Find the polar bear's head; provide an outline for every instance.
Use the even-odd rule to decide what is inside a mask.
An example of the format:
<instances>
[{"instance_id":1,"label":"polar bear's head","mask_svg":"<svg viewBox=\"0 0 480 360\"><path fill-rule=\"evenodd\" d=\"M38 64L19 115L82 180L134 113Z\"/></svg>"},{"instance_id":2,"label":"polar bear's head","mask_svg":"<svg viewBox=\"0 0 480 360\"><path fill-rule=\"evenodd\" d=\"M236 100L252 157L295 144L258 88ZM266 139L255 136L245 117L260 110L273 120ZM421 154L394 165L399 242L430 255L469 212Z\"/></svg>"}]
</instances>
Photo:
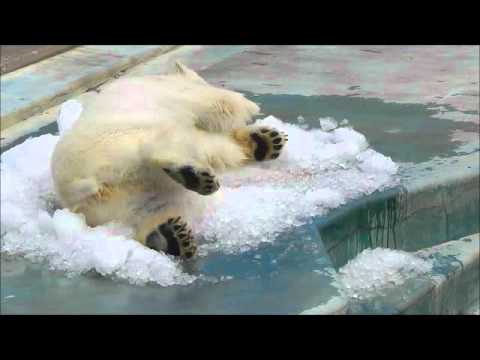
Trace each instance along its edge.
<instances>
[{"instance_id":1,"label":"polar bear's head","mask_svg":"<svg viewBox=\"0 0 480 360\"><path fill-rule=\"evenodd\" d=\"M197 73L180 62L176 60L175 67L175 73L194 83L205 87L202 91L202 95L206 103L213 104L204 115L206 117L201 117L200 122L205 122L205 124L201 123L197 124L201 127L207 128L211 131L224 131L244 126L253 121L253 117L260 114L260 109L258 105L248 99L242 94L238 92L214 86L210 84Z\"/></svg>"},{"instance_id":2,"label":"polar bear's head","mask_svg":"<svg viewBox=\"0 0 480 360\"><path fill-rule=\"evenodd\" d=\"M175 70L178 75L181 75L190 80L194 82L206 85L208 85L208 83L202 78L193 70L189 68L179 61L175 61Z\"/></svg>"}]
</instances>

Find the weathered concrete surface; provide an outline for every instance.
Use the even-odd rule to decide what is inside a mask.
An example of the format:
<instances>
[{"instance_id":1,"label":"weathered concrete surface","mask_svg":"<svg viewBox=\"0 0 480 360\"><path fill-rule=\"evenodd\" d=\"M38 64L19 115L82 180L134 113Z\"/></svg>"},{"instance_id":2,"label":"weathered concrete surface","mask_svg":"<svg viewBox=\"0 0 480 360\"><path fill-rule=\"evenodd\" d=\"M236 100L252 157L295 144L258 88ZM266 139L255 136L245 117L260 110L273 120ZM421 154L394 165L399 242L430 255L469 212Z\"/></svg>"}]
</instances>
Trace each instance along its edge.
<instances>
[{"instance_id":1,"label":"weathered concrete surface","mask_svg":"<svg viewBox=\"0 0 480 360\"><path fill-rule=\"evenodd\" d=\"M163 46L83 46L66 52L40 62L1 76L1 129L4 129L35 114L60 103L76 94L80 94L89 88L93 87L110 78L116 73L147 59L170 50L175 46L168 45Z\"/></svg>"},{"instance_id":2,"label":"weathered concrete surface","mask_svg":"<svg viewBox=\"0 0 480 360\"><path fill-rule=\"evenodd\" d=\"M287 254L280 275L265 273L266 263L249 270L257 272L259 279L235 282L221 290L219 286L197 290L132 288L126 285L109 285L96 279L84 278L66 280L38 269L9 275L8 283L22 287L32 282L31 276L35 277L33 293L53 291L42 297L46 312L89 312L84 306L97 313L122 312L171 313L254 312L283 313L300 312L345 313L348 304L331 285L327 277L312 275L311 270L318 267L317 259L323 267L337 266L363 249L357 245L354 252L339 250L336 254L328 245L358 241L368 245L372 236L361 233L366 224L384 233L377 245L397 247L390 240L395 239L398 247L414 251L480 231L475 215L478 211L479 142L479 115L478 93L479 55L477 46L410 46L404 47L348 46L184 46L132 68L122 76L164 73L172 69L173 61L179 59L196 70L211 83L241 91L261 105L263 113L294 123L301 114L312 127L318 126L318 117L332 116L339 120L347 118L354 128L365 135L373 148L388 156L401 165L402 191L382 194L368 206L344 211L358 210L357 219L341 223L345 231L332 232L328 242L322 223L334 217L333 213L316 223L325 248L316 260L308 256L308 242L299 238L301 231L289 240L295 251L274 247L261 250L265 258L281 253ZM43 113L1 133L10 147L33 130L55 132L56 108ZM432 311L423 291L435 287L428 278L411 283L411 298L417 300L416 312ZM202 265L207 269L238 269L249 261L241 256L221 260L210 259ZM62 305L63 293L67 290L74 297L84 297L102 289L102 300L89 299L88 305L74 304ZM11 298L8 305L17 312L27 312L34 305L27 302L16 304ZM302 304L286 304L289 294L302 294ZM383 223L370 223L369 218L382 219ZM439 308L460 311L460 306ZM322 290L321 295L312 291L315 286ZM96 96L94 91L78 97ZM386 306L383 311L388 312L395 308ZM478 252L473 251L473 257L478 259ZM138 299L143 303L143 308L138 307ZM303 278L298 284L294 277ZM102 302L111 304L107 309Z\"/></svg>"},{"instance_id":3,"label":"weathered concrete surface","mask_svg":"<svg viewBox=\"0 0 480 360\"><path fill-rule=\"evenodd\" d=\"M262 105L263 111L295 121L298 115L312 118L322 116L348 116L355 128L367 135L371 143L377 150L393 157L398 162L417 163L448 155L462 155L479 149L478 54L479 46L374 46L184 46L132 68L124 76L165 73L171 71L174 60L180 59L197 70L213 84L246 92Z\"/></svg>"},{"instance_id":4,"label":"weathered concrete surface","mask_svg":"<svg viewBox=\"0 0 480 360\"><path fill-rule=\"evenodd\" d=\"M413 251L433 246L441 242L457 239L467 234L475 233L479 230L480 208L479 165L478 154L473 153L462 157L459 161L456 157L449 158L426 171L421 171L426 164L419 164L416 170L416 176L410 179L404 179L405 186L395 188L352 201L348 204L332 211L327 216L315 219L320 233L320 237L327 249L336 267L341 267L363 250L369 247L385 247Z\"/></svg>"},{"instance_id":5,"label":"weathered concrete surface","mask_svg":"<svg viewBox=\"0 0 480 360\"><path fill-rule=\"evenodd\" d=\"M480 296L480 264L479 260L480 244L480 234L476 233L462 238L456 241L447 242L419 252L417 253L421 256L433 260L434 266L430 277L434 283L434 287L433 291L428 293L424 302L429 303L428 311L414 306L408 308L404 313L423 313L427 312L435 314L456 314L468 312L475 304L479 304Z\"/></svg>"},{"instance_id":6,"label":"weathered concrete surface","mask_svg":"<svg viewBox=\"0 0 480 360\"><path fill-rule=\"evenodd\" d=\"M0 74L5 74L23 67L68 50L72 49L75 45L2 45L0 48Z\"/></svg>"},{"instance_id":7,"label":"weathered concrete surface","mask_svg":"<svg viewBox=\"0 0 480 360\"><path fill-rule=\"evenodd\" d=\"M470 112L478 112L479 80L479 46L474 46L232 46L228 47L185 47L167 57L158 58L133 69L131 74L161 73L166 71L171 58L182 58L184 62L196 69L212 83L230 88L242 89L259 94L291 94L307 96L330 95L381 99L386 102L426 104L435 109L438 117L452 117L461 121L478 121L478 116Z\"/></svg>"}]
</instances>

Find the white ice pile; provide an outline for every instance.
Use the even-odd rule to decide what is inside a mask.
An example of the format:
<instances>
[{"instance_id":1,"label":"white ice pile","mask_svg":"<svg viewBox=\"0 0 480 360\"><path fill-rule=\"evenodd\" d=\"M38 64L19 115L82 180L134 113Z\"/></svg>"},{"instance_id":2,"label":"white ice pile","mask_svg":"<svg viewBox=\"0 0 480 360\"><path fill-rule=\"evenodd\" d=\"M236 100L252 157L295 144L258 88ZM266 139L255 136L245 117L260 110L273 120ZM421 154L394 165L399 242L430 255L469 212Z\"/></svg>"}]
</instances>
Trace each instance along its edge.
<instances>
[{"instance_id":1,"label":"white ice pile","mask_svg":"<svg viewBox=\"0 0 480 360\"><path fill-rule=\"evenodd\" d=\"M199 228L206 241L200 248L202 255L212 250L230 253L240 252L257 246L263 242L272 242L278 233L300 224L313 215L321 214L350 200L394 184L397 167L390 159L370 149L364 136L349 127L329 128L329 132L318 129L307 131L270 116L258 123L275 127L289 134L289 141L285 152L275 161L261 163L224 176L220 193L211 199L215 205ZM94 270L104 275L138 284L152 282L165 286L191 283L196 277L184 273L178 261L144 247L132 240L131 230L114 223L90 229L82 217L67 210L55 209L55 197L49 169L49 160L59 136L43 135L29 140L1 154L1 252L13 255L23 256L34 261L43 261L52 268L73 275ZM79 112L78 104L63 106L59 122L60 131L67 131Z\"/></svg>"},{"instance_id":2,"label":"white ice pile","mask_svg":"<svg viewBox=\"0 0 480 360\"><path fill-rule=\"evenodd\" d=\"M194 278L182 272L178 263L167 256L146 248L131 239L131 230L120 225L113 223L93 228L87 226L83 217L66 210L58 209L54 212L54 198L53 185L49 170L49 158L59 137L51 135L45 135L32 138L2 154L1 161L1 253L22 256L36 262L46 262L52 270L65 271L69 276L94 270L102 275L115 277L135 283L155 282L164 286L193 282Z\"/></svg>"},{"instance_id":3,"label":"white ice pile","mask_svg":"<svg viewBox=\"0 0 480 360\"><path fill-rule=\"evenodd\" d=\"M325 118L328 130L314 129L307 131L298 126L286 123L272 116L270 116L256 123L274 127L287 133L289 137L286 149L275 161L255 164L245 169L223 176L222 181L222 193L217 202L214 216L207 216L200 228L208 242L199 248L205 251L214 249L229 253L246 250L256 246L262 242L272 242L278 234L294 226L300 225L313 216L325 214L328 210L344 204L349 200L368 194L396 183L397 165L389 158L369 148L365 137L350 127L339 127L332 118Z\"/></svg>"},{"instance_id":4,"label":"white ice pile","mask_svg":"<svg viewBox=\"0 0 480 360\"><path fill-rule=\"evenodd\" d=\"M336 120L330 117L325 117L327 118L320 118L319 120L320 124L320 128L324 131L330 131L338 127Z\"/></svg>"},{"instance_id":5,"label":"white ice pile","mask_svg":"<svg viewBox=\"0 0 480 360\"><path fill-rule=\"evenodd\" d=\"M167 256L144 247L132 239L131 229L113 223L93 228L87 226L83 217L64 209L55 209L55 198L52 180L49 169L50 157L59 138L49 134L27 140L2 154L0 167L1 181L1 253L24 257L33 261L47 263L50 269L63 271L69 276L88 272L94 270L103 275L126 280L135 284L154 282L164 286L191 283L196 278L183 272L178 262ZM59 117L59 129L66 132L79 114L79 103L68 102L63 105Z\"/></svg>"},{"instance_id":6,"label":"white ice pile","mask_svg":"<svg viewBox=\"0 0 480 360\"><path fill-rule=\"evenodd\" d=\"M62 104L58 118L59 120L57 122L60 134L65 134L73 125L79 118L83 110L83 107L81 103L75 100L69 100Z\"/></svg>"},{"instance_id":7,"label":"white ice pile","mask_svg":"<svg viewBox=\"0 0 480 360\"><path fill-rule=\"evenodd\" d=\"M432 269L432 265L431 261L423 259L405 251L382 248L376 248L374 249L365 249L353 259L343 266L334 277L336 278L336 284L340 291L343 295L353 299L362 300L377 296L387 289L400 286L410 279L415 278L427 273Z\"/></svg>"}]
</instances>

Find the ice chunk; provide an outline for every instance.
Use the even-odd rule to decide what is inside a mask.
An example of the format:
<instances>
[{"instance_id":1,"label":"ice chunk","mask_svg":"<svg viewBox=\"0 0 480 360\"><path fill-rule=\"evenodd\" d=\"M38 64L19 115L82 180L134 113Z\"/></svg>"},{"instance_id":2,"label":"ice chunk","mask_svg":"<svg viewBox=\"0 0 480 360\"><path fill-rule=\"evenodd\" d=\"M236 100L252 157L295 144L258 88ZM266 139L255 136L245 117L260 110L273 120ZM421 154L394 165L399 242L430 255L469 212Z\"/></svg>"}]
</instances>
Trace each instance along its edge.
<instances>
[{"instance_id":1,"label":"ice chunk","mask_svg":"<svg viewBox=\"0 0 480 360\"><path fill-rule=\"evenodd\" d=\"M396 174L398 170L398 166L392 161L390 157L387 157L368 148L367 150L359 154L356 158L359 163L358 165L361 170L366 173L373 174L384 173L390 175Z\"/></svg>"},{"instance_id":2,"label":"ice chunk","mask_svg":"<svg viewBox=\"0 0 480 360\"><path fill-rule=\"evenodd\" d=\"M321 129L324 131L330 131L338 127L338 124L336 120L330 117L325 117L327 118L320 118L319 120Z\"/></svg>"},{"instance_id":3,"label":"ice chunk","mask_svg":"<svg viewBox=\"0 0 480 360\"><path fill-rule=\"evenodd\" d=\"M79 118L82 112L83 108L82 104L76 100L69 100L64 103L61 106L59 114L57 121L60 135L65 134L73 125Z\"/></svg>"},{"instance_id":4,"label":"ice chunk","mask_svg":"<svg viewBox=\"0 0 480 360\"><path fill-rule=\"evenodd\" d=\"M403 251L384 248L377 248L373 249L365 249L353 259L341 268L335 276L337 285L342 294L351 298L362 300L378 295L382 290L400 285L409 279L420 276L428 272L432 269L432 265L431 261L423 259L411 253Z\"/></svg>"}]
</instances>

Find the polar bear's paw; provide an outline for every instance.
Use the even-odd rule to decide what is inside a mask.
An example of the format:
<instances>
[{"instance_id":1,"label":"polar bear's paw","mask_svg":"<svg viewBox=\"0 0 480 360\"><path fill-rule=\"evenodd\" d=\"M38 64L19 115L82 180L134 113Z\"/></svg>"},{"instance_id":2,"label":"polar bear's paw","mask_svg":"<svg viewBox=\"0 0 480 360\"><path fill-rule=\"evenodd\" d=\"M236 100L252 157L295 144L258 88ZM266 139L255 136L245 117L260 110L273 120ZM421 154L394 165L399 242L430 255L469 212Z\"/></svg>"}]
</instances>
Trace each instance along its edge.
<instances>
[{"instance_id":1,"label":"polar bear's paw","mask_svg":"<svg viewBox=\"0 0 480 360\"><path fill-rule=\"evenodd\" d=\"M168 254L182 257L188 259L192 258L195 254L197 250L196 242L192 234L192 230L188 227L187 223L183 221L180 216L175 218L170 218L165 222L157 226L151 233L147 235L145 244L150 248L159 251L163 251Z\"/></svg>"},{"instance_id":2,"label":"polar bear's paw","mask_svg":"<svg viewBox=\"0 0 480 360\"><path fill-rule=\"evenodd\" d=\"M172 179L181 184L186 188L202 195L208 195L217 191L220 186L215 174L210 169L203 169L188 165L186 166L165 168L163 169Z\"/></svg>"},{"instance_id":3,"label":"polar bear's paw","mask_svg":"<svg viewBox=\"0 0 480 360\"><path fill-rule=\"evenodd\" d=\"M273 128L262 126L253 128L250 134L251 139L255 145L254 151L253 153L255 160L259 161L272 160L278 158L285 144L288 140L288 135Z\"/></svg>"}]
</instances>

